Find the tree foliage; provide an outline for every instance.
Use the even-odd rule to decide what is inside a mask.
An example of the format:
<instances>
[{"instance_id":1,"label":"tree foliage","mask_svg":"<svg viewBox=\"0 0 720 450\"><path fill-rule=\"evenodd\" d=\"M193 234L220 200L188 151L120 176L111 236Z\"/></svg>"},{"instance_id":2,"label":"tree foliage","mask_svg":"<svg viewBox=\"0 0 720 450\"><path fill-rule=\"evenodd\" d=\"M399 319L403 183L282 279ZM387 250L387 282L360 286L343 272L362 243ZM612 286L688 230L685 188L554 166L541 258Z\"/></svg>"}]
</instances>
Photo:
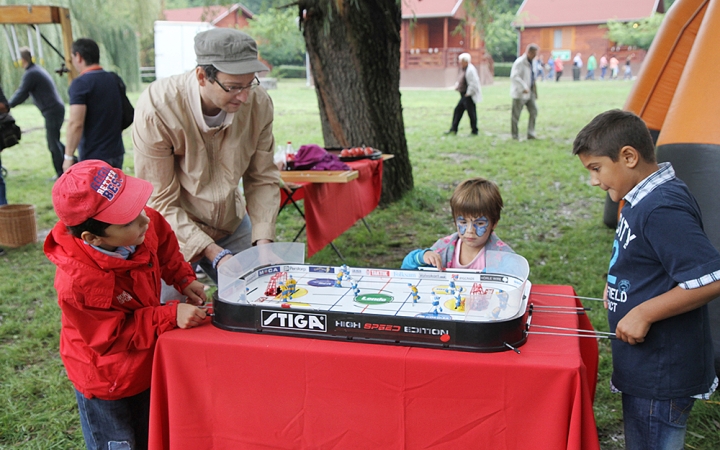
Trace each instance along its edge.
<instances>
[{"instance_id":1,"label":"tree foliage","mask_svg":"<svg viewBox=\"0 0 720 450\"><path fill-rule=\"evenodd\" d=\"M131 91L139 89L140 84L139 63L139 40L144 36L152 36L153 21L158 17L160 10L160 0L130 0L123 2L109 2L102 0L34 0L32 4L64 7L70 9L73 39L85 37L95 40L99 45L101 53L101 63L106 69L119 73ZM37 61L52 73L61 66L63 60L46 42L42 44L44 62L40 60L34 32L32 32L32 45L30 45L25 25L15 25L18 46L32 46ZM19 85L23 70L13 64L5 39L0 46L0 77L5 92L11 94ZM46 24L37 26L44 37L64 56L63 39L59 24ZM58 90L65 99L68 85L66 76L60 77L53 75ZM27 1L0 0L1 5L27 4Z\"/></svg>"},{"instance_id":2,"label":"tree foliage","mask_svg":"<svg viewBox=\"0 0 720 450\"><path fill-rule=\"evenodd\" d=\"M647 50L650 46L659 28L664 17L663 14L656 13L649 17L638 21L624 23L610 20L607 24L608 32L608 38L619 45L624 46L632 46Z\"/></svg>"},{"instance_id":3,"label":"tree foliage","mask_svg":"<svg viewBox=\"0 0 720 450\"><path fill-rule=\"evenodd\" d=\"M505 61L512 61L516 58L517 50L517 42L518 36L516 31L513 26L513 22L515 19L515 13L511 12L503 12L495 15L492 21L485 26L485 31L484 35L486 48L494 60L498 62Z\"/></svg>"},{"instance_id":4,"label":"tree foliage","mask_svg":"<svg viewBox=\"0 0 720 450\"><path fill-rule=\"evenodd\" d=\"M303 36L298 27L296 11L288 8L284 9L271 8L260 14L254 16L247 31L257 40L261 57L273 65L303 65L305 56L305 45Z\"/></svg>"},{"instance_id":5,"label":"tree foliage","mask_svg":"<svg viewBox=\"0 0 720 450\"><path fill-rule=\"evenodd\" d=\"M515 59L517 52L517 33L513 25L516 13L522 3L522 0L465 0L464 5L467 12L476 22L478 28L482 30L487 50L495 61L511 61Z\"/></svg>"}]
</instances>

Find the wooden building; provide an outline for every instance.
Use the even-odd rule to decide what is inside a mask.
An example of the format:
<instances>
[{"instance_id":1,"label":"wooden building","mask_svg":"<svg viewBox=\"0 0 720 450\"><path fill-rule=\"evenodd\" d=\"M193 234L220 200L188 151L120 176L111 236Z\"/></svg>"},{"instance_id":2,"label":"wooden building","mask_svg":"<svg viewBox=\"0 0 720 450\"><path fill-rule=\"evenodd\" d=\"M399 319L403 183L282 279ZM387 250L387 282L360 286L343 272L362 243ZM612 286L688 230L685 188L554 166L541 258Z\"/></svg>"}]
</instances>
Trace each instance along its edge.
<instances>
[{"instance_id":1,"label":"wooden building","mask_svg":"<svg viewBox=\"0 0 720 450\"><path fill-rule=\"evenodd\" d=\"M607 37L608 30L604 25L611 20L626 22L636 21L649 17L655 12L664 13L664 2L660 0L525 0L518 11L515 24L519 34L519 54L523 53L526 46L533 42L539 45L539 54L546 63L550 56L559 57L564 61L565 68L563 77L572 77L572 60L576 53L581 53L584 65L581 76L585 76L586 62L590 54L594 53L599 63L601 56L605 54L609 60L613 54L623 64L630 55L632 71L636 75L646 54L645 50L624 46L618 46ZM599 68L596 72L596 79L599 74ZM623 77L621 68L619 77Z\"/></svg>"},{"instance_id":2,"label":"wooden building","mask_svg":"<svg viewBox=\"0 0 720 450\"><path fill-rule=\"evenodd\" d=\"M253 17L253 13L240 3L236 3L229 7L215 5L204 7L197 7L167 10L163 11L166 20L176 22L206 22L216 27L235 28L242 29L248 25L248 20Z\"/></svg>"},{"instance_id":3,"label":"wooden building","mask_svg":"<svg viewBox=\"0 0 720 450\"><path fill-rule=\"evenodd\" d=\"M455 84L458 74L458 55L466 52L471 55L472 63L478 70L482 84L491 84L493 77L493 62L490 56L485 50L484 42L475 26L474 20L469 17L463 6L463 0L402 0L401 48L401 87L449 87Z\"/></svg>"}]
</instances>

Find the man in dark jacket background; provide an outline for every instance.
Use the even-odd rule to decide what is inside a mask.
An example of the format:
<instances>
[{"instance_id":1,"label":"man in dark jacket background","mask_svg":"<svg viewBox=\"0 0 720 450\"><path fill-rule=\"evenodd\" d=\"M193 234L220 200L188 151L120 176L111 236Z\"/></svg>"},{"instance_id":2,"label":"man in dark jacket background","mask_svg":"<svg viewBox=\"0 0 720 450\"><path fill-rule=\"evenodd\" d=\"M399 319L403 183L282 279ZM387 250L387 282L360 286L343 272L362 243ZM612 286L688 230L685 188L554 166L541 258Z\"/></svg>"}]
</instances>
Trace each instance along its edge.
<instances>
[{"instance_id":1,"label":"man in dark jacket background","mask_svg":"<svg viewBox=\"0 0 720 450\"><path fill-rule=\"evenodd\" d=\"M53 166L58 178L63 172L63 158L65 147L60 140L60 131L64 120L65 110L64 104L49 73L42 67L33 63L30 50L23 46L20 50L21 63L25 71L20 86L12 96L8 103L11 108L23 103L30 96L33 102L38 108L43 116L45 121L47 145L52 157Z\"/></svg>"}]
</instances>

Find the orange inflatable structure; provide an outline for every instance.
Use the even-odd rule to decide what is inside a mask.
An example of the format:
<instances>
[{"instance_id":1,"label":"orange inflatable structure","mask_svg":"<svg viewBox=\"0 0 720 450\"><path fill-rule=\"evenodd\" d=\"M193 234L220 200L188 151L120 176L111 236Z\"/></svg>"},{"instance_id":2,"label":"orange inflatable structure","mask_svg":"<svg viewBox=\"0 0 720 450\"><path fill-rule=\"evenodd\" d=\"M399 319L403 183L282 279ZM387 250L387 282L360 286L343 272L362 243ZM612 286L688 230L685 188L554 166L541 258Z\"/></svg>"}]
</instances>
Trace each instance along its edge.
<instances>
[{"instance_id":1,"label":"orange inflatable structure","mask_svg":"<svg viewBox=\"0 0 720 450\"><path fill-rule=\"evenodd\" d=\"M715 247L720 249L720 59L718 51L720 44L720 0L677 0L669 10L654 40L624 108L635 113L647 123L655 140L658 161L672 163L677 176L686 183L697 200L702 212L705 231ZM709 304L716 357L716 370L720 371L720 298Z\"/></svg>"}]
</instances>

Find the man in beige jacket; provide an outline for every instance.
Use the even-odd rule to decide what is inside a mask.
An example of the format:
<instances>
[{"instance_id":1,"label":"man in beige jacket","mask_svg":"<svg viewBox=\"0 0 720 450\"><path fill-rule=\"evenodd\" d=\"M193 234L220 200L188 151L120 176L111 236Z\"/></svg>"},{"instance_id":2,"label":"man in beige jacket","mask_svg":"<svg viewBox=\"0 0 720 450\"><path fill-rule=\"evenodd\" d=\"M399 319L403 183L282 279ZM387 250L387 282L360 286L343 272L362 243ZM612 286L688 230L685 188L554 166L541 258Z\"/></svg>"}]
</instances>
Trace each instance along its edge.
<instances>
[{"instance_id":1,"label":"man in beige jacket","mask_svg":"<svg viewBox=\"0 0 720 450\"><path fill-rule=\"evenodd\" d=\"M155 188L148 204L160 212L172 226L185 259L199 264L210 277L217 281L217 267L251 245L268 243L275 239L275 221L279 205L279 172L273 161L273 104L267 93L260 85L255 73L268 69L257 58L257 45L251 37L235 29L217 28L198 34L194 40L198 65L195 70L153 82L137 101L132 132L136 175L151 182Z\"/></svg>"}]
</instances>

